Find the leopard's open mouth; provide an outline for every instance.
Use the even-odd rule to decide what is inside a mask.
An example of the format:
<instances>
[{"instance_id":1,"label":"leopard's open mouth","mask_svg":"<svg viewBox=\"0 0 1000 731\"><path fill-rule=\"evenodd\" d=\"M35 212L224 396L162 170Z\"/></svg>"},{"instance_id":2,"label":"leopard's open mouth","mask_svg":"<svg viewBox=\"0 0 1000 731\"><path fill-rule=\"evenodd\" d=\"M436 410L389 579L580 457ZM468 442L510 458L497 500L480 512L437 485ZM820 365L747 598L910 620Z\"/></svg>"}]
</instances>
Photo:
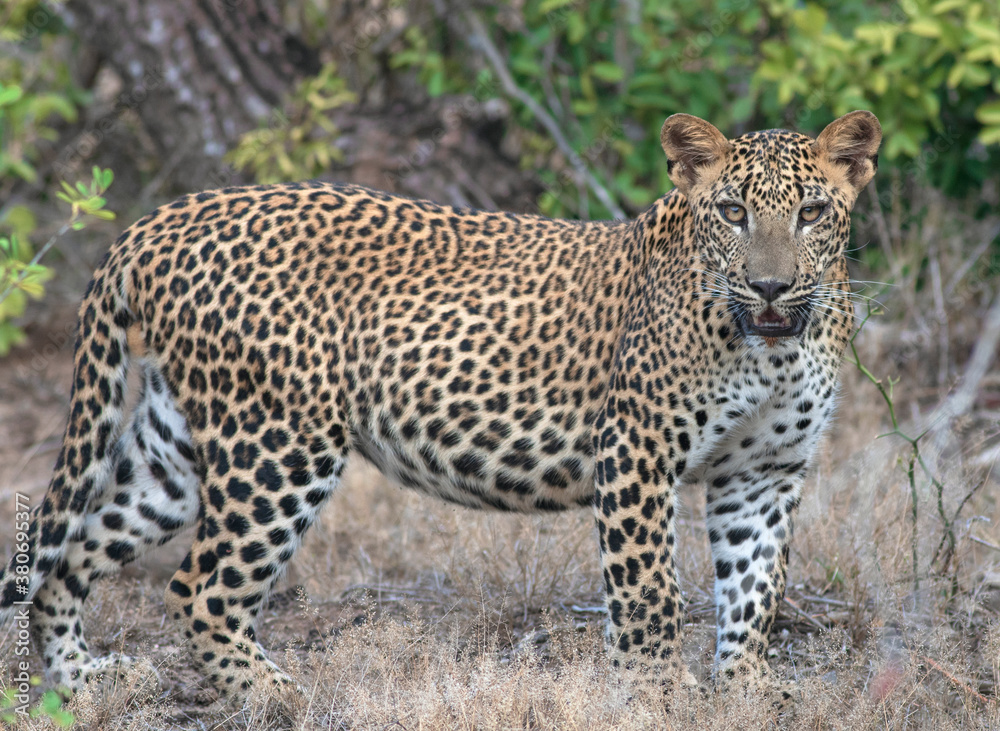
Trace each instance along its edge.
<instances>
[{"instance_id":1,"label":"leopard's open mouth","mask_svg":"<svg viewBox=\"0 0 1000 731\"><path fill-rule=\"evenodd\" d=\"M739 319L741 328L745 335L755 335L770 339L793 337L802 333L808 318L803 314L795 313L790 316L786 316L779 313L769 305L763 312L755 316L746 313Z\"/></svg>"}]
</instances>

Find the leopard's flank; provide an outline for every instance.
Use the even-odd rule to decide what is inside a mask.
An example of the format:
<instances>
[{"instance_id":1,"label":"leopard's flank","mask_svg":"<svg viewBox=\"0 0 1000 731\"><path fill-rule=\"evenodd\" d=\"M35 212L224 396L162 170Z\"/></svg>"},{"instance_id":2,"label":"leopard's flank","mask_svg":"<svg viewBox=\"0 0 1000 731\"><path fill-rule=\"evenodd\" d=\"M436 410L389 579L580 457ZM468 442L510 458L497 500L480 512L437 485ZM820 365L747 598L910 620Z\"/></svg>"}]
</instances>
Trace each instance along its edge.
<instances>
[{"instance_id":1,"label":"leopard's flank","mask_svg":"<svg viewBox=\"0 0 1000 731\"><path fill-rule=\"evenodd\" d=\"M69 421L48 492L32 515L27 570L11 563L0 577L0 618L10 619L19 600L32 599L30 626L50 682L73 689L128 664L115 656L93 657L83 637L83 606L93 583L195 524L197 538L166 590L167 614L182 627L194 663L223 695L242 699L252 685L294 695L297 687L267 656L255 636L255 616L340 479L349 456L358 453L403 485L470 507L527 512L589 507L596 513L613 660L674 680L684 675L680 651L683 610L674 563L676 489L683 483L705 484L718 620L715 674L721 682L757 683L766 678L768 635L784 592L790 535L804 477L833 411L840 359L853 327L845 256L853 201L875 172L881 129L873 114L855 111L831 123L817 138L773 129L728 140L709 123L684 114L667 118L660 136L675 189L633 221L577 222L448 207L351 186L309 183L228 189L186 196L145 216L122 235L99 266L80 308ZM137 401L126 392L130 372L143 383Z\"/></svg>"}]
</instances>

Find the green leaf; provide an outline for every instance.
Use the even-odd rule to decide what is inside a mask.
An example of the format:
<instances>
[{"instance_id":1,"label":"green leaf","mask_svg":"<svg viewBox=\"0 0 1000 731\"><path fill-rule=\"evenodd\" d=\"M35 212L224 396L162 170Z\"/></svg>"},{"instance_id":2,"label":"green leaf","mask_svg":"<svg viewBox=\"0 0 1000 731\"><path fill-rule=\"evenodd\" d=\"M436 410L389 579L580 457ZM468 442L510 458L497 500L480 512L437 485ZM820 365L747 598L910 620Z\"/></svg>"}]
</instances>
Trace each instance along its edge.
<instances>
[{"instance_id":1,"label":"green leaf","mask_svg":"<svg viewBox=\"0 0 1000 731\"><path fill-rule=\"evenodd\" d=\"M21 99L23 92L19 86L13 86L3 87L0 84L0 107L9 105Z\"/></svg>"},{"instance_id":2,"label":"green leaf","mask_svg":"<svg viewBox=\"0 0 1000 731\"><path fill-rule=\"evenodd\" d=\"M965 59L970 62L993 61L998 49L995 44L988 42L983 42L973 48L969 49L965 55Z\"/></svg>"},{"instance_id":3,"label":"green leaf","mask_svg":"<svg viewBox=\"0 0 1000 731\"><path fill-rule=\"evenodd\" d=\"M956 88L961 82L965 73L966 65L960 62L955 64L949 72L946 82L948 87L952 88Z\"/></svg>"},{"instance_id":4,"label":"green leaf","mask_svg":"<svg viewBox=\"0 0 1000 731\"><path fill-rule=\"evenodd\" d=\"M62 705L62 700L54 691L48 691L43 694L40 705L41 710L47 714L51 715L52 713L61 709Z\"/></svg>"},{"instance_id":5,"label":"green leaf","mask_svg":"<svg viewBox=\"0 0 1000 731\"><path fill-rule=\"evenodd\" d=\"M629 106L639 109L650 109L659 111L665 113L673 111L681 107L676 98L667 94L656 92L640 92L627 94L624 98L625 103Z\"/></svg>"},{"instance_id":6,"label":"green leaf","mask_svg":"<svg viewBox=\"0 0 1000 731\"><path fill-rule=\"evenodd\" d=\"M24 313L26 307L27 299L25 295L19 288L15 288L3 302L0 302L0 321L12 319L19 317Z\"/></svg>"},{"instance_id":7,"label":"green leaf","mask_svg":"<svg viewBox=\"0 0 1000 731\"><path fill-rule=\"evenodd\" d=\"M978 139L985 145L1000 144L1000 125L995 126L985 127L978 136Z\"/></svg>"},{"instance_id":8,"label":"green leaf","mask_svg":"<svg viewBox=\"0 0 1000 731\"><path fill-rule=\"evenodd\" d=\"M18 284L18 288L34 299L40 299L44 294L44 287L41 283L34 281L29 278L25 278Z\"/></svg>"},{"instance_id":9,"label":"green leaf","mask_svg":"<svg viewBox=\"0 0 1000 731\"><path fill-rule=\"evenodd\" d=\"M405 50L394 54L390 58L389 64L390 68L399 68L419 65L424 58L424 54L415 50Z\"/></svg>"},{"instance_id":10,"label":"green leaf","mask_svg":"<svg viewBox=\"0 0 1000 731\"><path fill-rule=\"evenodd\" d=\"M533 58L524 56L515 56L509 60L509 67L514 71L525 76L536 78L542 73L542 68L539 62Z\"/></svg>"},{"instance_id":11,"label":"green leaf","mask_svg":"<svg viewBox=\"0 0 1000 731\"><path fill-rule=\"evenodd\" d=\"M591 73L601 81L612 83L621 81L624 77L624 72L622 68L613 62L603 61L593 63L590 67Z\"/></svg>"},{"instance_id":12,"label":"green leaf","mask_svg":"<svg viewBox=\"0 0 1000 731\"><path fill-rule=\"evenodd\" d=\"M578 45L587 34L587 26L581 14L577 12L572 12L567 19L567 39L571 45Z\"/></svg>"},{"instance_id":13,"label":"green leaf","mask_svg":"<svg viewBox=\"0 0 1000 731\"><path fill-rule=\"evenodd\" d=\"M437 97L443 94L445 90L445 75L443 69L438 68L432 72L427 82L428 93L433 97Z\"/></svg>"},{"instance_id":14,"label":"green leaf","mask_svg":"<svg viewBox=\"0 0 1000 731\"><path fill-rule=\"evenodd\" d=\"M649 88L658 91L663 91L664 87L664 78L662 73L658 71L638 73L629 78L627 87L630 91Z\"/></svg>"},{"instance_id":15,"label":"green leaf","mask_svg":"<svg viewBox=\"0 0 1000 731\"><path fill-rule=\"evenodd\" d=\"M879 48L883 54L888 55L893 51L899 31L899 27L888 23L876 23L867 25L859 26L854 30L854 37Z\"/></svg>"},{"instance_id":16,"label":"green leaf","mask_svg":"<svg viewBox=\"0 0 1000 731\"><path fill-rule=\"evenodd\" d=\"M933 15L940 15L952 10L967 6L969 0L941 0L930 8Z\"/></svg>"},{"instance_id":17,"label":"green leaf","mask_svg":"<svg viewBox=\"0 0 1000 731\"><path fill-rule=\"evenodd\" d=\"M967 86L974 87L980 87L988 85L991 81L991 77L989 69L979 64L966 64L963 80Z\"/></svg>"},{"instance_id":18,"label":"green leaf","mask_svg":"<svg viewBox=\"0 0 1000 731\"><path fill-rule=\"evenodd\" d=\"M13 347L24 342L26 337L23 331L19 328L8 322L0 322L0 356L4 356L8 354Z\"/></svg>"},{"instance_id":19,"label":"green leaf","mask_svg":"<svg viewBox=\"0 0 1000 731\"><path fill-rule=\"evenodd\" d=\"M750 95L744 94L734 100L730 107L730 112L734 121L741 122L749 119L753 112L755 101Z\"/></svg>"},{"instance_id":20,"label":"green leaf","mask_svg":"<svg viewBox=\"0 0 1000 731\"><path fill-rule=\"evenodd\" d=\"M935 120L939 119L940 111L940 101L938 95L928 89L921 97L921 105L926 114L930 119Z\"/></svg>"},{"instance_id":21,"label":"green leaf","mask_svg":"<svg viewBox=\"0 0 1000 731\"><path fill-rule=\"evenodd\" d=\"M942 27L940 22L929 18L919 18L910 22L907 28L909 32L921 37L928 38L939 38L942 33Z\"/></svg>"},{"instance_id":22,"label":"green leaf","mask_svg":"<svg viewBox=\"0 0 1000 731\"><path fill-rule=\"evenodd\" d=\"M9 171L27 182L34 182L37 178L37 173L32 165L23 160L16 160L8 163L8 167Z\"/></svg>"},{"instance_id":23,"label":"green leaf","mask_svg":"<svg viewBox=\"0 0 1000 731\"><path fill-rule=\"evenodd\" d=\"M804 34L810 37L816 37L820 35L827 22L827 13L823 8L809 2L804 9L794 11L792 15L792 21L795 27L799 28Z\"/></svg>"},{"instance_id":24,"label":"green leaf","mask_svg":"<svg viewBox=\"0 0 1000 731\"><path fill-rule=\"evenodd\" d=\"M980 20L976 20L967 22L966 27L976 38L995 43L1000 43L1000 29L993 23Z\"/></svg>"},{"instance_id":25,"label":"green leaf","mask_svg":"<svg viewBox=\"0 0 1000 731\"><path fill-rule=\"evenodd\" d=\"M996 125L1000 125L1000 100L995 100L982 105L976 110L975 115L976 119L985 125L991 126Z\"/></svg>"},{"instance_id":26,"label":"green leaf","mask_svg":"<svg viewBox=\"0 0 1000 731\"><path fill-rule=\"evenodd\" d=\"M34 213L26 205L16 205L8 209L3 218L4 225L10 227L16 236L27 237L37 228L37 222Z\"/></svg>"},{"instance_id":27,"label":"green leaf","mask_svg":"<svg viewBox=\"0 0 1000 731\"><path fill-rule=\"evenodd\" d=\"M920 151L919 143L907 130L899 130L894 134L889 136L886 148L886 157L893 160L901 155L916 157Z\"/></svg>"},{"instance_id":28,"label":"green leaf","mask_svg":"<svg viewBox=\"0 0 1000 731\"><path fill-rule=\"evenodd\" d=\"M571 5L575 4L578 0L543 0L538 9L540 14L548 14L555 10Z\"/></svg>"},{"instance_id":29,"label":"green leaf","mask_svg":"<svg viewBox=\"0 0 1000 731\"><path fill-rule=\"evenodd\" d=\"M55 113L67 121L74 122L78 116L76 106L65 97L59 94L48 93L31 96L32 113L37 119L42 120Z\"/></svg>"}]
</instances>

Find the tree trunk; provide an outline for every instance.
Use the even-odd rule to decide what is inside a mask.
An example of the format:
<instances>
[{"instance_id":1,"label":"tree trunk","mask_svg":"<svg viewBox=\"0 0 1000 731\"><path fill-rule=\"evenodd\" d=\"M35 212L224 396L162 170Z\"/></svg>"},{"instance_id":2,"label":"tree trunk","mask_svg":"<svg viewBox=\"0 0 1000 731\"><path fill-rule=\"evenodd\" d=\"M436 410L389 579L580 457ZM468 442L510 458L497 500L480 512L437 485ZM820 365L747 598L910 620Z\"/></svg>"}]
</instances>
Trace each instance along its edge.
<instances>
[{"instance_id":1,"label":"tree trunk","mask_svg":"<svg viewBox=\"0 0 1000 731\"><path fill-rule=\"evenodd\" d=\"M228 185L230 173L220 159L242 133L257 128L281 107L282 100L301 76L318 72L318 57L284 27L273 3L265 0L69 0L66 4L67 19L84 42L93 46L121 77L124 85L113 113L92 128L88 148L98 145L129 110L139 116L163 163L162 178L176 180L176 188L187 190ZM56 165L65 167L80 160L80 144L67 149Z\"/></svg>"}]
</instances>

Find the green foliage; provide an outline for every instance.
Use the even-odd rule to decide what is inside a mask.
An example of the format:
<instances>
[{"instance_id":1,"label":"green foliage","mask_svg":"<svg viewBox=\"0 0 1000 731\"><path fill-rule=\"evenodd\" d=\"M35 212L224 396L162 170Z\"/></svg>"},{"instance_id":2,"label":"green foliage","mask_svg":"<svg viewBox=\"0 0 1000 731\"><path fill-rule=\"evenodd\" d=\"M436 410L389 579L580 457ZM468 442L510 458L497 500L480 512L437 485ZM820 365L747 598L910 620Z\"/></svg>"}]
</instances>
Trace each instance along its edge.
<instances>
[{"instance_id":1,"label":"green foliage","mask_svg":"<svg viewBox=\"0 0 1000 731\"><path fill-rule=\"evenodd\" d=\"M103 195L113 182L113 172L107 168L103 170L95 166L92 171L92 179L89 186L77 181L75 187L62 180L61 184L63 191L56 194L56 197L71 205L71 220L70 225L73 230L81 230L85 225L84 220L79 220L81 216L90 216L104 220L114 220L115 216L113 212L105 210L106 200Z\"/></svg>"},{"instance_id":2,"label":"green foliage","mask_svg":"<svg viewBox=\"0 0 1000 731\"><path fill-rule=\"evenodd\" d=\"M60 728L70 728L75 721L74 715L63 709L64 700L60 694L52 689L44 692L36 706L27 710L25 717L32 719L46 719L52 724ZM0 720L5 724L13 725L17 724L22 715L17 712L18 705L16 688L9 687L0 696ZM42 680L34 675L29 682L33 686L38 686Z\"/></svg>"},{"instance_id":3,"label":"green foliage","mask_svg":"<svg viewBox=\"0 0 1000 731\"><path fill-rule=\"evenodd\" d=\"M428 92L433 98L446 93L460 93L465 80L457 59L453 58L449 60L439 51L434 48L442 43L442 36L444 29L439 28L435 35L434 45L420 26L415 25L408 28L404 34L407 48L393 55L390 61L391 68L411 68L417 71L418 78L426 87Z\"/></svg>"},{"instance_id":4,"label":"green foliage","mask_svg":"<svg viewBox=\"0 0 1000 731\"><path fill-rule=\"evenodd\" d=\"M77 121L79 107L88 97L73 83L68 66L56 50L65 29L56 12L57 7L37 0L9 0L0 11L0 170L0 202L9 200L16 186L25 184L38 185L44 146L59 139L58 125ZM52 275L52 271L41 263L29 241L37 226L34 213L25 205L0 205L0 357L24 339L24 332L13 322L23 314L29 298L40 298L44 293L44 284ZM88 199L75 206L72 215L73 225L83 225L78 216L90 214L105 218L113 214L102 210L103 202Z\"/></svg>"},{"instance_id":5,"label":"green foliage","mask_svg":"<svg viewBox=\"0 0 1000 731\"><path fill-rule=\"evenodd\" d=\"M750 115L751 106L730 103L728 89L733 61L753 53L750 38L742 33L755 27L762 12L749 7L741 18L730 12L735 26L725 37L711 33L704 3L692 0L669 3L585 3L578 0L528 0L521 9L522 16L487 25L500 31L493 40L506 56L507 66L517 85L541 103L559 123L568 141L600 178L609 181L627 205L638 209L670 187L663 158L653 134L669 113L682 110L710 118L722 128L731 128ZM522 164L540 171L546 187L539 206L550 215L589 213L598 217L609 213L595 199L580 203L578 190L567 163L527 109L517 106L517 120L528 132ZM442 44L428 44L421 28L413 27L406 33L407 49L392 60L397 65L417 66L431 93L472 88L475 66L459 58L442 60ZM719 9L749 4L741 0L714 2Z\"/></svg>"},{"instance_id":6,"label":"green foliage","mask_svg":"<svg viewBox=\"0 0 1000 731\"><path fill-rule=\"evenodd\" d=\"M572 146L630 209L638 209L670 187L655 131L667 115L681 111L707 118L728 134L781 124L817 134L833 117L859 107L875 111L885 127L884 159L908 173L924 175L951 194L965 194L1000 167L1000 6L992 0L905 0L900 4L862 0L803 2L796 0L676 0L672 2L586 3L581 0L526 0L522 5L505 4L483 17L515 83L554 116ZM390 58L393 67L415 69L431 95L483 88L479 41L461 32L462 18L411 25L404 35L405 47ZM579 201L586 194L566 172L569 167L532 112L514 99L518 122L527 133L523 164L542 171L547 190L539 204L546 213L607 215L596 200ZM501 88L493 78L487 84L498 96Z\"/></svg>"},{"instance_id":7,"label":"green foliage","mask_svg":"<svg viewBox=\"0 0 1000 731\"><path fill-rule=\"evenodd\" d=\"M259 183L266 183L311 178L328 168L332 162L342 158L342 153L335 145L338 129L328 116L328 111L356 100L355 94L347 89L344 80L337 75L336 64L328 63L317 76L301 82L289 99L287 114L277 110L272 114L267 127L243 135L236 148L227 154L226 160L238 168L251 173Z\"/></svg>"},{"instance_id":8,"label":"green foliage","mask_svg":"<svg viewBox=\"0 0 1000 731\"><path fill-rule=\"evenodd\" d=\"M1000 162L1000 5L993 0L972 3L965 0L910 0L883 7L884 14L841 33L834 28L833 16L843 11L843 5L830 12L813 3L790 12L790 22L779 36L762 43L764 58L753 77L756 88L776 87L780 104L801 104L803 99L814 110L838 115L859 107L873 110L882 121L885 137L884 158L906 164L914 163L927 170L931 182L953 195L966 195L996 171Z\"/></svg>"},{"instance_id":9,"label":"green foliage","mask_svg":"<svg viewBox=\"0 0 1000 731\"><path fill-rule=\"evenodd\" d=\"M12 49L0 52L0 200L5 199L17 181L36 182L38 177L37 165L43 144L57 140L59 122L76 122L79 107L87 97L73 82L67 64L57 60L60 56L52 50L63 27L49 5L33 0L12 0L0 13L0 46Z\"/></svg>"},{"instance_id":10,"label":"green foliage","mask_svg":"<svg viewBox=\"0 0 1000 731\"><path fill-rule=\"evenodd\" d=\"M39 299L44 293L44 282L51 278L52 272L48 267L32 262L33 252L29 244L23 243L15 233L8 237L0 236L0 283L5 289L16 281L17 285L4 300L0 302L0 356L6 355L10 349L24 341L24 332L11 321L23 315L29 297Z\"/></svg>"},{"instance_id":11,"label":"green foliage","mask_svg":"<svg viewBox=\"0 0 1000 731\"><path fill-rule=\"evenodd\" d=\"M61 117L64 121L75 121L78 111L67 98L57 93L25 93L23 87L15 83L6 83L0 76L0 182L10 178L33 182L37 181L37 172L34 165L39 155L38 144L42 141L53 141L57 131L47 122L55 116Z\"/></svg>"},{"instance_id":12,"label":"green foliage","mask_svg":"<svg viewBox=\"0 0 1000 731\"><path fill-rule=\"evenodd\" d=\"M71 230L79 230L85 227L88 217L112 221L116 214L105 209L106 201L104 194L113 181L112 170L103 170L94 166L89 186L79 181L74 187L62 181L62 190L56 196L70 205L70 215L62 226L36 254L28 241L28 237L36 226L33 214L25 206L16 206L9 209L0 221L0 230L6 229L8 233L0 236L0 357L9 353L10 349L25 340L23 331L14 321L23 314L29 298L40 299L44 293L44 283L54 275L50 268L40 263L42 257L62 235Z\"/></svg>"}]
</instances>

